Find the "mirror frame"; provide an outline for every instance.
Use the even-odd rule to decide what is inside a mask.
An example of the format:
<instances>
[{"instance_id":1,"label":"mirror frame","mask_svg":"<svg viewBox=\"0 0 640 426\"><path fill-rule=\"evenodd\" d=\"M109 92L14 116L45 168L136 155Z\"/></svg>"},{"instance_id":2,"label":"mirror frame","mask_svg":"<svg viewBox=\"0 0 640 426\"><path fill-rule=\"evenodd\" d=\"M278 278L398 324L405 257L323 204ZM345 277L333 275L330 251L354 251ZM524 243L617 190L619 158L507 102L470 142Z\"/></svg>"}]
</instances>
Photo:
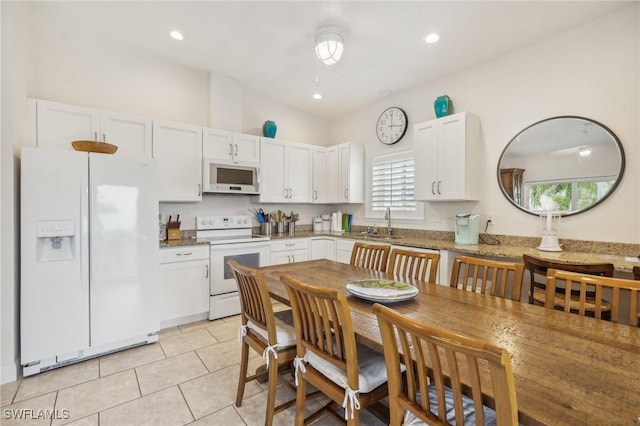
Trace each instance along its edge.
<instances>
[{"instance_id":1,"label":"mirror frame","mask_svg":"<svg viewBox=\"0 0 640 426\"><path fill-rule=\"evenodd\" d=\"M503 149L497 164L497 177L498 185L504 197L513 205L524 212L537 217L541 214L530 211L519 205L508 195L503 186L500 174L500 165L505 153L511 144L518 139L518 137L531 128L548 121L560 119L578 119L590 122L601 127L612 137L618 148L620 155L620 169L616 180L611 188L600 200L586 208L573 212L561 212L562 217L571 216L585 212L600 204L610 196L617 188L623 177L625 169L625 155L623 147L618 137L613 131L603 124L595 120L580 116L564 115L566 116L555 116L538 121L526 127L517 133L507 144Z\"/></svg>"}]
</instances>

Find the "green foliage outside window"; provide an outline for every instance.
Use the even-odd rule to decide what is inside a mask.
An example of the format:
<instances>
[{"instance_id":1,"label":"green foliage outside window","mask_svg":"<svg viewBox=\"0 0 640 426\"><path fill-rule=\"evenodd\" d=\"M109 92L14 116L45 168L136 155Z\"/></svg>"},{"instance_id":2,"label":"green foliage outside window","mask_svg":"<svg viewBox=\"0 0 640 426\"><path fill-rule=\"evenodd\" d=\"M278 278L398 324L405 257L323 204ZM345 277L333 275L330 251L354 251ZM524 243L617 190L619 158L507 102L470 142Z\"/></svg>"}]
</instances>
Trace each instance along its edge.
<instances>
[{"instance_id":1,"label":"green foliage outside window","mask_svg":"<svg viewBox=\"0 0 640 426\"><path fill-rule=\"evenodd\" d=\"M597 181L561 182L536 184L528 184L529 188L529 208L534 211L547 211L551 210L565 212L571 212L584 209L594 204L599 200L610 190L616 180Z\"/></svg>"}]
</instances>

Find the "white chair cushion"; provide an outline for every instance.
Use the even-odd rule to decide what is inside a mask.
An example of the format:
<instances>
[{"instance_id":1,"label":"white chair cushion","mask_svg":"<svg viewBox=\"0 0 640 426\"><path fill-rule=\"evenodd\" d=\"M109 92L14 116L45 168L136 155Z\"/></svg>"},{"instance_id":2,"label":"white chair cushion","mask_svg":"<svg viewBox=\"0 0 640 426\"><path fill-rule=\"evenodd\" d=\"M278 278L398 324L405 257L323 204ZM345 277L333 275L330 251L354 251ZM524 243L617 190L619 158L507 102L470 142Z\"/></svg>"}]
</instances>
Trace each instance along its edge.
<instances>
[{"instance_id":1,"label":"white chair cushion","mask_svg":"<svg viewBox=\"0 0 640 426\"><path fill-rule=\"evenodd\" d=\"M292 324L293 324L292 314L290 310L282 311L274 313L276 321L276 337L278 346L278 350L296 345L296 336L295 329ZM248 321L246 326L268 341L268 332L250 321Z\"/></svg>"},{"instance_id":2,"label":"white chair cushion","mask_svg":"<svg viewBox=\"0 0 640 426\"><path fill-rule=\"evenodd\" d=\"M357 348L359 371L359 390L360 393L367 393L372 391L387 381L387 374L384 356L363 345L357 344ZM321 358L308 350L306 357L309 364L339 386L346 389L347 385L347 381L346 372L327 361Z\"/></svg>"},{"instance_id":3,"label":"white chair cushion","mask_svg":"<svg viewBox=\"0 0 640 426\"><path fill-rule=\"evenodd\" d=\"M473 399L462 395L464 421L464 425L476 425ZM447 422L454 426L456 425L455 416L455 412L453 404L453 392L449 387L445 387L445 398L447 410L446 415ZM403 426L422 426L426 425L423 421L416 417L412 412L407 410L405 416ZM488 407L483 406L485 426L496 426L496 414L494 410ZM438 416L438 410L436 388L433 384L429 386L429 399L431 411ZM420 403L420 393L416 396L417 403Z\"/></svg>"}]
</instances>

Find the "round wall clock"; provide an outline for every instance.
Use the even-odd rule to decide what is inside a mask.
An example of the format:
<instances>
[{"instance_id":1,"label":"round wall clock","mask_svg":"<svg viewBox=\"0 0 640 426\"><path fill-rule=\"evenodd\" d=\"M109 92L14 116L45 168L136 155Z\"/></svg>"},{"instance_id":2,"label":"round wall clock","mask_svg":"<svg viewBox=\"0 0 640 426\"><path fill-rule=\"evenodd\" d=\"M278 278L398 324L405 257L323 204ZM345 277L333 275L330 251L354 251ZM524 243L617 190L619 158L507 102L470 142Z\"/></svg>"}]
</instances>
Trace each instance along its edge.
<instances>
[{"instance_id":1,"label":"round wall clock","mask_svg":"<svg viewBox=\"0 0 640 426\"><path fill-rule=\"evenodd\" d=\"M378 139L384 144L390 145L399 141L405 134L407 129L408 121L406 114L403 110L397 107L390 107L381 114L377 122L376 131Z\"/></svg>"}]
</instances>

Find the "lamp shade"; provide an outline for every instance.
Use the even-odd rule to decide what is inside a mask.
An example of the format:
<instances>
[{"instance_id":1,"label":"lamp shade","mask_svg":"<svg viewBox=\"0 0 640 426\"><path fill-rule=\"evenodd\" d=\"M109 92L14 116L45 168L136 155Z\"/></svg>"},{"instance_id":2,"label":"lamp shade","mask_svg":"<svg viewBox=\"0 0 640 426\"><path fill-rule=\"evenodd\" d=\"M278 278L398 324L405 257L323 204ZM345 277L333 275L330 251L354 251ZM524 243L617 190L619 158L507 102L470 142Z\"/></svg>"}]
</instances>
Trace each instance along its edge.
<instances>
[{"instance_id":1,"label":"lamp shade","mask_svg":"<svg viewBox=\"0 0 640 426\"><path fill-rule=\"evenodd\" d=\"M316 33L315 46L317 56L325 65L332 65L336 63L341 59L344 49L344 40L338 28L334 26L323 26L318 29Z\"/></svg>"}]
</instances>

